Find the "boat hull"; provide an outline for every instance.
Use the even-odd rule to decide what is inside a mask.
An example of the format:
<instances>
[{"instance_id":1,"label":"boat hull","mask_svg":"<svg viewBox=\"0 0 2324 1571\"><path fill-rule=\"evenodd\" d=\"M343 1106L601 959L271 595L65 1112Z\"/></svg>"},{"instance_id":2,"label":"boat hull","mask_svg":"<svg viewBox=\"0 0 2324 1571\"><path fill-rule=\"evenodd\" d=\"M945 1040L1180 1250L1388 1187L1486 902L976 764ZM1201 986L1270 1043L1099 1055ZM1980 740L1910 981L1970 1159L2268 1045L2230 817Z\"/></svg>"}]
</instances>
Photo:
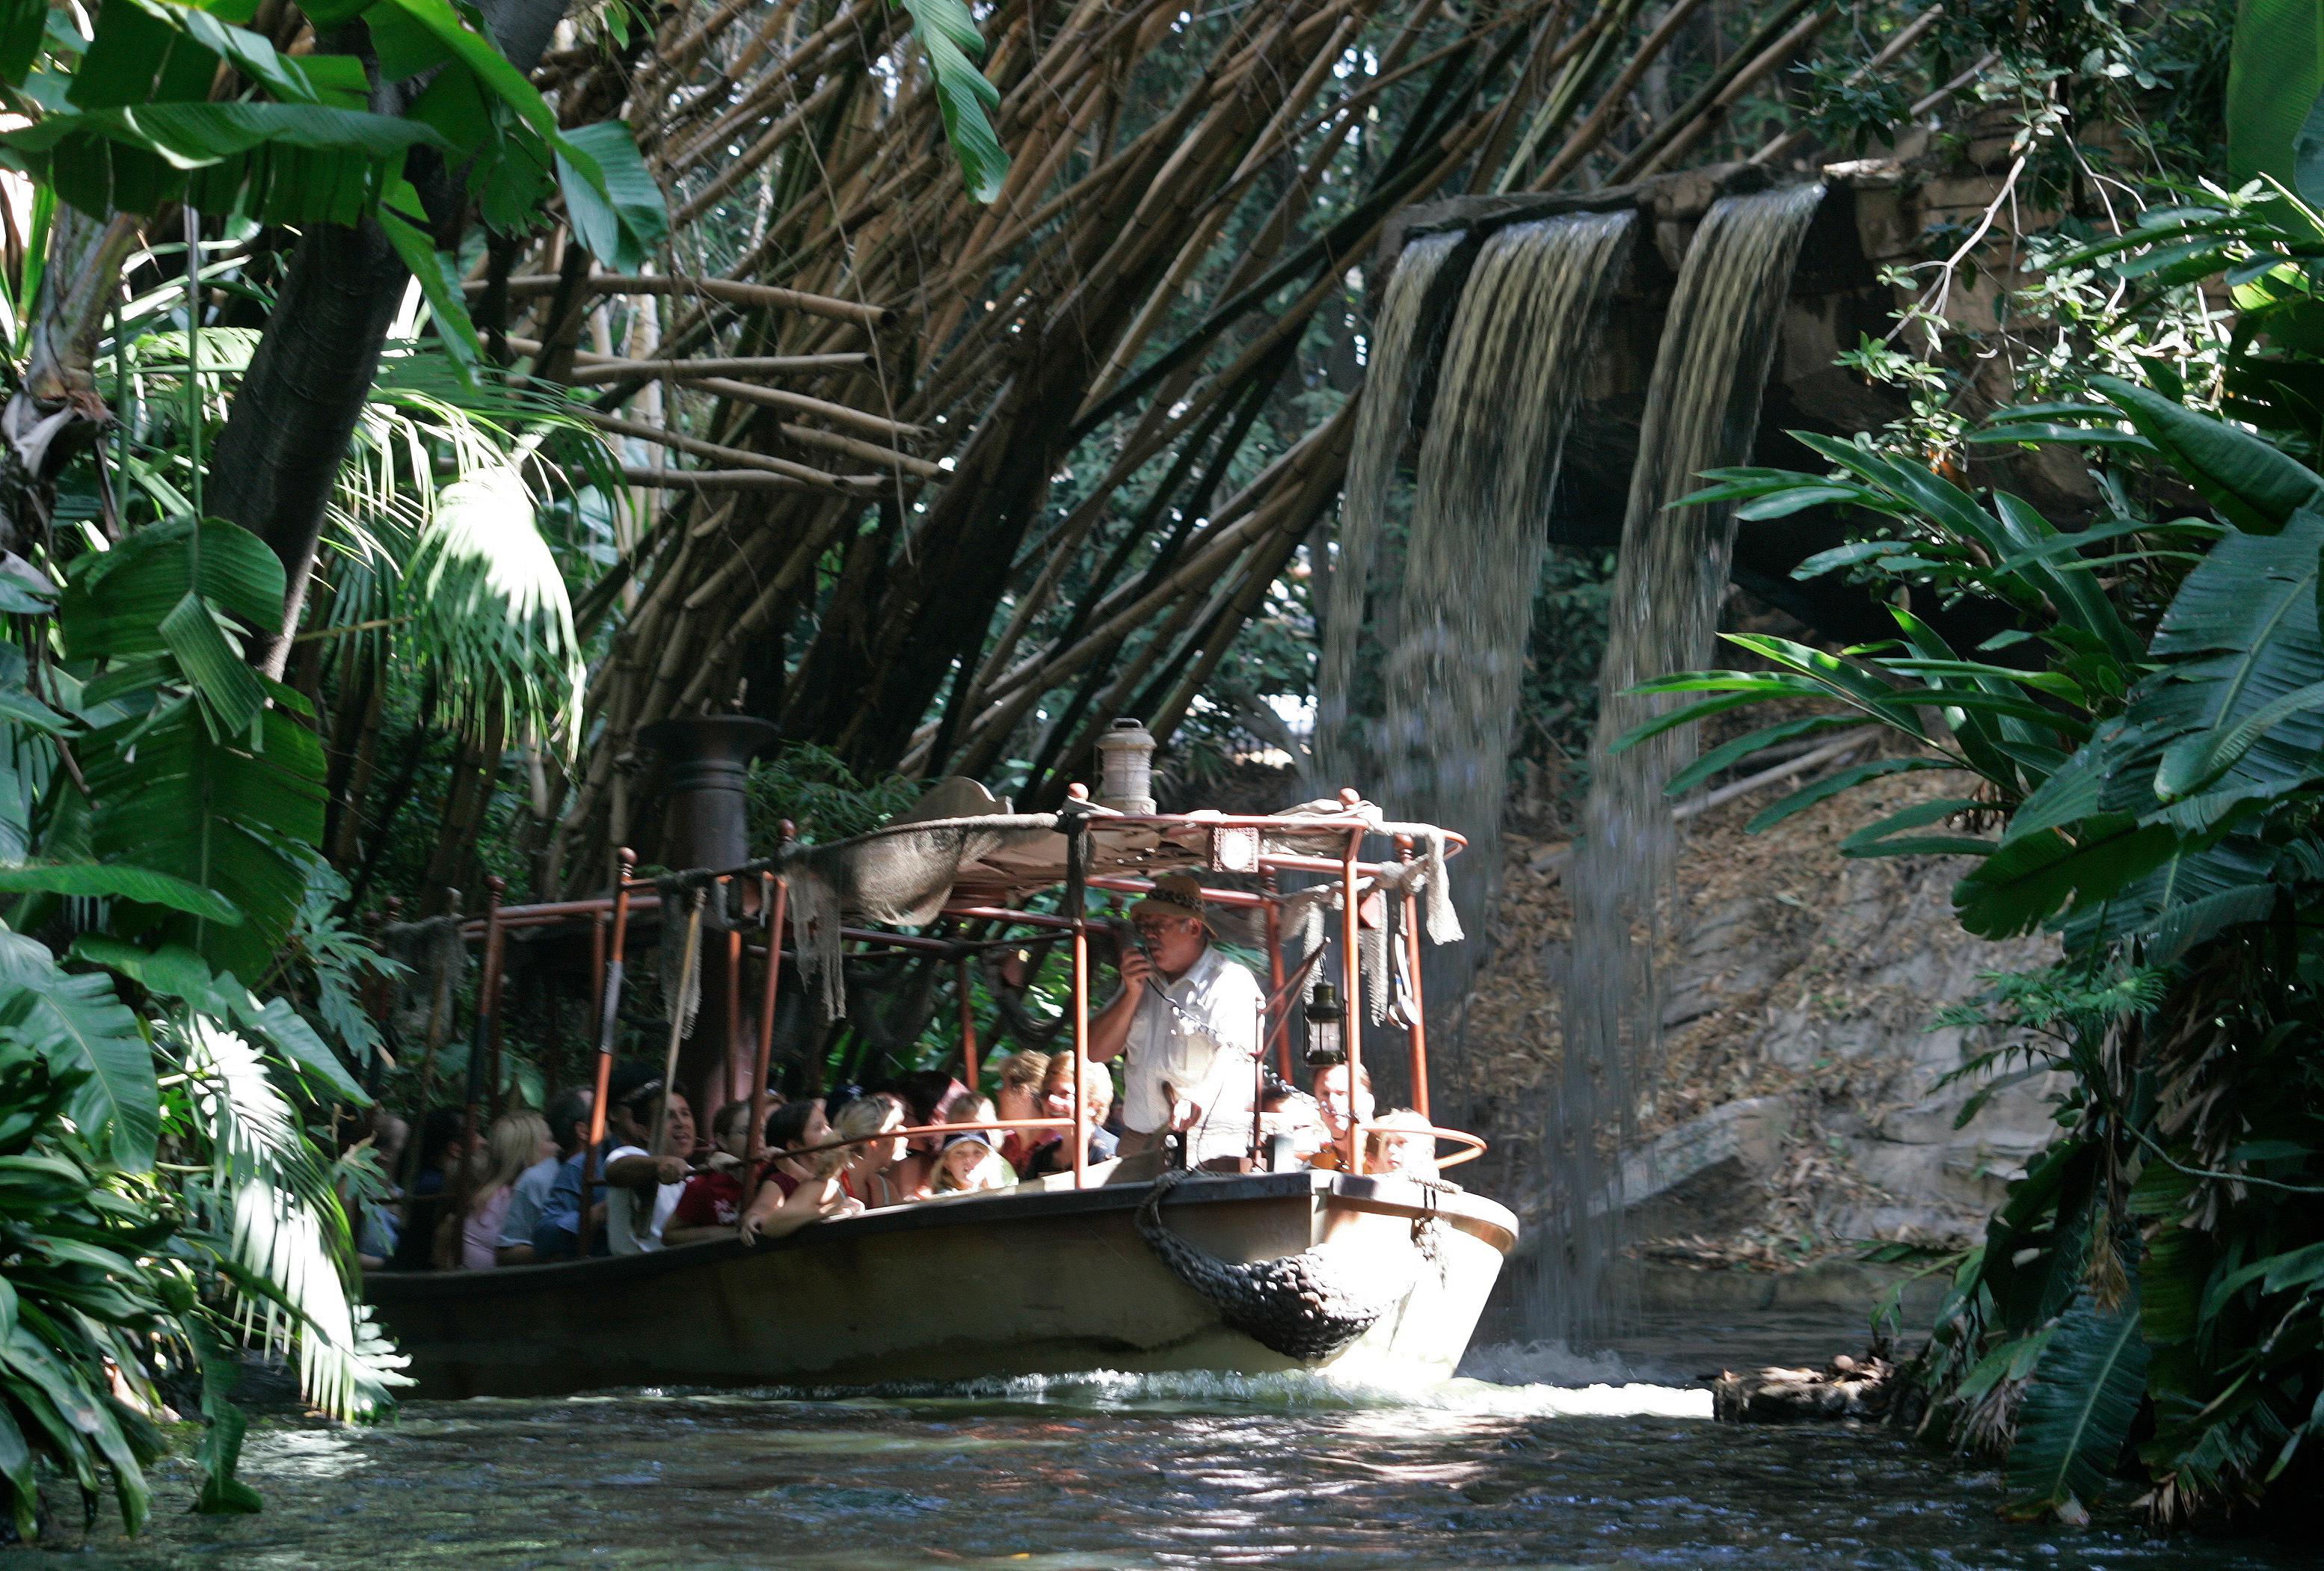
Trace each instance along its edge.
<instances>
[{"instance_id":1,"label":"boat hull","mask_svg":"<svg viewBox=\"0 0 2324 1571\"><path fill-rule=\"evenodd\" d=\"M421 1396L545 1395L632 1385L853 1386L1095 1370L1261 1372L1325 1366L1354 1379L1406 1382L1451 1374L1516 1236L1515 1217L1492 1201L1388 1178L1302 1172L1190 1178L1173 1191L1158 1215L1169 1230L1228 1263L1258 1263L1323 1246L1396 1296L1368 1332L1326 1361L1302 1361L1274 1351L1225 1323L1219 1309L1174 1272L1139 1234L1135 1215L1151 1183L1119 1181L1086 1189L1039 1187L929 1202L814 1225L771 1245L724 1242L618 1259L469 1272L374 1274L366 1285L372 1301L410 1363Z\"/></svg>"}]
</instances>

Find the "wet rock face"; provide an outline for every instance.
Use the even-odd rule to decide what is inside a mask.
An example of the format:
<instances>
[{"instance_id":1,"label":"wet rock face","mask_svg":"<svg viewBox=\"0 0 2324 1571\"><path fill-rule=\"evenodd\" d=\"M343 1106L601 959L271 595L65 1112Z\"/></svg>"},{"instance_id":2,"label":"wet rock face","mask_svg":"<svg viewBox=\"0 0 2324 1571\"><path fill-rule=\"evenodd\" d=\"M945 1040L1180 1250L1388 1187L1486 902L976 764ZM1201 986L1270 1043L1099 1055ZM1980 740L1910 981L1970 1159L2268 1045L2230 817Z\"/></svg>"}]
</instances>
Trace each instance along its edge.
<instances>
[{"instance_id":1,"label":"wet rock face","mask_svg":"<svg viewBox=\"0 0 2324 1571\"><path fill-rule=\"evenodd\" d=\"M1922 798L1959 793L1960 781L1936 773L1909 776L1824 803L1757 836L1741 827L1775 793L1741 799L1689 821L1660 944L1661 1073L1643 1084L1639 1140L1624 1164L1631 1238L1686 1243L1672 1259L1769 1267L1877 1239L1953 1243L1977 1237L2008 1182L2052 1137L2056 1077L2034 1074L2000 1086L1966 1124L1955 1125L1981 1082L1947 1078L2004 1040L1988 1028L1933 1025L1941 1011L1984 993L1986 974L2041 963L2046 940L1996 945L1963 934L1950 913L1958 862L1929 858L1842 859L1837 844L1848 832ZM1531 873L1543 845L1511 846L1493 956L1482 971L1465 1033L1469 1058L1452 1066L1476 1091L1470 1113L1502 1165L1479 1172L1479 1186L1528 1208L1541 1201L1535 1153L1553 1103L1559 1058L1556 949L1569 917L1556 873Z\"/></svg>"}]
</instances>

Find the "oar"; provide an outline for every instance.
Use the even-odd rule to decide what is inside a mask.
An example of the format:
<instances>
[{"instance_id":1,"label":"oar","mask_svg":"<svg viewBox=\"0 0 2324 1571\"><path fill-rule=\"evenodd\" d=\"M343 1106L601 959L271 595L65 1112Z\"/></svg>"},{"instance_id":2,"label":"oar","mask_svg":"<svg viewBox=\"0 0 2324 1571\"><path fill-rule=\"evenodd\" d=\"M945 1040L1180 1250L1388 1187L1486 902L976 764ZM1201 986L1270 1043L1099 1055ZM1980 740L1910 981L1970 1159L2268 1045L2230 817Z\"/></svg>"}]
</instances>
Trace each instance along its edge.
<instances>
[{"instance_id":1,"label":"oar","mask_svg":"<svg viewBox=\"0 0 2324 1571\"><path fill-rule=\"evenodd\" d=\"M696 889L691 902L682 952L678 994L670 1010L670 1031L660 1089L651 1131L650 1154L659 1155L690 996L695 987L695 964L698 947L706 889Z\"/></svg>"}]
</instances>

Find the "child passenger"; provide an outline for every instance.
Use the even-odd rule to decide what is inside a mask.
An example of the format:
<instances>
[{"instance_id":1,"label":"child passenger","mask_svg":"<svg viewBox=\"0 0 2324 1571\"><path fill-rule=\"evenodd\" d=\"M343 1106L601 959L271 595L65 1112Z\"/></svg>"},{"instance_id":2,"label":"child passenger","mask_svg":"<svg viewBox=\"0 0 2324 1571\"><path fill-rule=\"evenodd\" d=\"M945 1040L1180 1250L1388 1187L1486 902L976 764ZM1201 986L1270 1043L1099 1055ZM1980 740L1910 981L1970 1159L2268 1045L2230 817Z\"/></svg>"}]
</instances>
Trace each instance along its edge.
<instances>
[{"instance_id":1,"label":"child passenger","mask_svg":"<svg viewBox=\"0 0 2324 1571\"><path fill-rule=\"evenodd\" d=\"M743 1168L748 1151L750 1102L731 1100L721 1107L713 1123L714 1150L704 1169L688 1179L662 1232L666 1246L732 1237L744 1201Z\"/></svg>"},{"instance_id":2,"label":"child passenger","mask_svg":"<svg viewBox=\"0 0 2324 1571\"><path fill-rule=\"evenodd\" d=\"M1012 1187L1016 1181L1015 1172L982 1132L971 1132L947 1137L936 1171L934 1191L939 1195L1001 1189Z\"/></svg>"}]
</instances>

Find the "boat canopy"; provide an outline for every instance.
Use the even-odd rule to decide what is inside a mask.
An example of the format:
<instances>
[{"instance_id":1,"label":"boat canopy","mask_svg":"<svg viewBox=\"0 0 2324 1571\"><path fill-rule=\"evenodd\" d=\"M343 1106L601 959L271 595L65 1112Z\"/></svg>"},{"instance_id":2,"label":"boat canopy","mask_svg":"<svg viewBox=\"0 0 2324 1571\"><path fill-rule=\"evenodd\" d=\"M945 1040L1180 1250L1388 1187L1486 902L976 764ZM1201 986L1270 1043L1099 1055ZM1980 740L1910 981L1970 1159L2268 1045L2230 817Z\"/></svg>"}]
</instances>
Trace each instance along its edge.
<instances>
[{"instance_id":1,"label":"boat canopy","mask_svg":"<svg viewBox=\"0 0 2324 1571\"><path fill-rule=\"evenodd\" d=\"M788 886L788 915L802 966L821 988L828 1018L845 1010L837 967L842 925L849 921L918 928L946 915L991 914L1079 876L1087 887L1134 892L1159 874L1177 871L1260 876L1282 872L1340 874L1340 881L1288 892L1243 893L1243 900L1275 905L1293 930L1313 928L1319 941L1323 912L1337 906L1351 877L1359 900L1376 892L1419 896L1430 940L1442 945L1463 937L1450 895L1444 861L1466 846L1460 835L1434 825L1388 820L1377 806L1347 794L1258 817L1201 811L1184 814L1125 814L1079 798L1052 813L1016 814L974 781L955 778L938 782L913 812L874 831L823 845L789 844L776 855L725 873L665 876L664 883L758 873L778 873ZM1387 859L1365 864L1359 857L1366 837L1388 836L1400 849ZM1076 834L1083 844L1081 864L1073 865Z\"/></svg>"},{"instance_id":2,"label":"boat canopy","mask_svg":"<svg viewBox=\"0 0 2324 1571\"><path fill-rule=\"evenodd\" d=\"M1255 873L1264 871L1341 869L1360 836L1400 836L1418 853L1416 864L1391 862L1360 867L1374 881L1401 882L1397 868L1416 864L1413 888L1431 890L1431 936L1444 943L1460 938L1442 871L1444 859L1466 846L1461 836L1434 825L1390 821L1371 802L1320 799L1259 818L1205 810L1171 815L1129 815L1084 800L1051 813L1014 813L975 781L954 777L936 784L914 811L873 831L823 845L794 845L748 869L814 878L829 888L845 919L916 927L935 920L947 904L1016 902L1030 892L1064 884L1073 873L1068 829L1079 825L1088 830L1082 876L1097 886L1176 871Z\"/></svg>"}]
</instances>

